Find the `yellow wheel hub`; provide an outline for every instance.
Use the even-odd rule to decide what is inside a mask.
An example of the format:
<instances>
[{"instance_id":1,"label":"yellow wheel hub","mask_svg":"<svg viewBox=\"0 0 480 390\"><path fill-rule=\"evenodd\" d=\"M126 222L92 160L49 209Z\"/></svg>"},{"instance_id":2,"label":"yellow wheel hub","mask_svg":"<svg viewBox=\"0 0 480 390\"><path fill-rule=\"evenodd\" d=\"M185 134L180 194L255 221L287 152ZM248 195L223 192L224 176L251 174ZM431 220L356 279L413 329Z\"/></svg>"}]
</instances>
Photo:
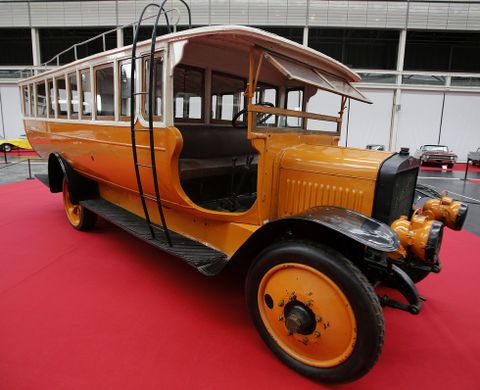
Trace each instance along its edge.
<instances>
[{"instance_id":1,"label":"yellow wheel hub","mask_svg":"<svg viewBox=\"0 0 480 390\"><path fill-rule=\"evenodd\" d=\"M258 306L261 318L268 332L278 345L293 358L305 364L316 367L326 368L339 365L351 355L355 345L357 334L355 316L348 300L339 288L329 277L312 267L297 263L283 263L272 268L265 274L260 283L258 290Z\"/></svg>"},{"instance_id":2,"label":"yellow wheel hub","mask_svg":"<svg viewBox=\"0 0 480 390\"><path fill-rule=\"evenodd\" d=\"M76 205L72 204L66 180L63 180L63 196L64 206L66 213L68 219L71 224L76 227L80 225L81 218L81 214L82 210L80 205Z\"/></svg>"}]
</instances>

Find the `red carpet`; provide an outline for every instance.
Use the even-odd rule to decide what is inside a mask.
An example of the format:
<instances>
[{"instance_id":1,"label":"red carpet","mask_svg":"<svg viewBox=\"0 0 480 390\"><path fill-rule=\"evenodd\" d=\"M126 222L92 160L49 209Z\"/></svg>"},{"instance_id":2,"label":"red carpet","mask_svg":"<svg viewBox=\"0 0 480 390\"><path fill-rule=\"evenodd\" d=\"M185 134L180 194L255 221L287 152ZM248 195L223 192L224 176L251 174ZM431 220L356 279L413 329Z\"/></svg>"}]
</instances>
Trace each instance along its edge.
<instances>
[{"instance_id":1,"label":"red carpet","mask_svg":"<svg viewBox=\"0 0 480 390\"><path fill-rule=\"evenodd\" d=\"M101 222L96 230L90 233L80 233L68 227L59 194L53 195L40 183L31 181L0 186L0 357L0 389L24 389L317 389L326 388L300 376L281 364L263 344L250 322L243 299L243 281L230 274L208 279L181 262L160 252L105 222ZM367 376L353 384L333 387L341 389L478 389L480 381L480 312L479 297L480 238L466 232L447 231L442 252L445 270L420 284L421 293L429 299L419 317L386 308L386 335L384 351L377 365Z\"/></svg>"},{"instance_id":2,"label":"red carpet","mask_svg":"<svg viewBox=\"0 0 480 390\"><path fill-rule=\"evenodd\" d=\"M466 168L466 164L464 163L457 163L450 169L446 169L449 171L458 171L465 172ZM428 171L442 171L442 167L438 166L421 166L421 170ZM480 172L480 167L476 166L470 165L469 170L469 172Z\"/></svg>"},{"instance_id":3,"label":"red carpet","mask_svg":"<svg viewBox=\"0 0 480 390\"><path fill-rule=\"evenodd\" d=\"M10 152L7 152L7 158L10 156L38 156L38 154L33 150L27 150L15 149ZM3 156L3 153L0 154Z\"/></svg>"}]
</instances>

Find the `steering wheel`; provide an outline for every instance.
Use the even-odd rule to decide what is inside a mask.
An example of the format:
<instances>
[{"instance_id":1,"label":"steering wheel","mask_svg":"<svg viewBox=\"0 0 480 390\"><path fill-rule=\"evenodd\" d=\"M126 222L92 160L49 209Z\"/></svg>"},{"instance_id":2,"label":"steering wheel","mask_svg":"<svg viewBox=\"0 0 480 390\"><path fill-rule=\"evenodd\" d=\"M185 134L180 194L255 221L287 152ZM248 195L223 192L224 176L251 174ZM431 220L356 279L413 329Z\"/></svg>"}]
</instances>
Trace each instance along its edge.
<instances>
[{"instance_id":1,"label":"steering wheel","mask_svg":"<svg viewBox=\"0 0 480 390\"><path fill-rule=\"evenodd\" d=\"M238 128L245 128L248 126L243 121L239 121L240 117L248 112L248 108L244 108L235 114L232 120L232 126ZM257 117L257 121L256 123L257 125L265 123L270 117L274 115L273 113L258 113ZM270 107L275 107L275 105L269 102L260 102L256 104L258 105Z\"/></svg>"}]
</instances>

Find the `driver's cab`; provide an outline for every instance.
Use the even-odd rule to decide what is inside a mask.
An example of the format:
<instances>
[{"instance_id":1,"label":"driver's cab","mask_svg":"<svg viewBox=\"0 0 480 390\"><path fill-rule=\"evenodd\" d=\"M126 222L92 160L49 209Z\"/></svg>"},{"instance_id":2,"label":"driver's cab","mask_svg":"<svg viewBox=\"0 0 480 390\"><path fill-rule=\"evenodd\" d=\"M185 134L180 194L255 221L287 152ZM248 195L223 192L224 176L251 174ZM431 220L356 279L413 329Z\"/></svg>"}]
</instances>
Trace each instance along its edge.
<instances>
[{"instance_id":1,"label":"driver's cab","mask_svg":"<svg viewBox=\"0 0 480 390\"><path fill-rule=\"evenodd\" d=\"M232 34L219 36L211 34L171 44L170 53L175 53L175 61L171 76L173 92L172 122L182 135L183 145L178 161L179 180L183 190L193 203L204 209L217 212L242 213L250 210L256 201L259 185L259 162L262 158L262 151L251 141L280 134L327 135L327 144L338 144L341 119L347 98L337 92L331 93L336 83L344 88L348 85L351 92L355 93L355 98L365 100L363 96L339 78L331 75L330 82L323 76L297 60L258 45L258 40ZM329 115L308 113L315 106L327 111ZM295 142L304 142L297 137Z\"/></svg>"}]
</instances>

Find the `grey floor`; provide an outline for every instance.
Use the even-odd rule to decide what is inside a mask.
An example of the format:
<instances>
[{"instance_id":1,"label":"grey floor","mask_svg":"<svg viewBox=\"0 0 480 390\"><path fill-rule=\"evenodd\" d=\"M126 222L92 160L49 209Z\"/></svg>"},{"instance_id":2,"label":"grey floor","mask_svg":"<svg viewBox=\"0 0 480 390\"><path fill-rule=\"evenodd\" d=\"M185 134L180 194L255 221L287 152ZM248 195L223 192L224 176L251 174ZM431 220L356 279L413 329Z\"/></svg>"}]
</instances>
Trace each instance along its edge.
<instances>
[{"instance_id":1,"label":"grey floor","mask_svg":"<svg viewBox=\"0 0 480 390\"><path fill-rule=\"evenodd\" d=\"M448 191L448 196L466 203L469 207L468 213L464 228L480 237L480 172L476 172L468 171L467 181L463 180L464 176L464 172L456 171L428 171L421 171L418 180L419 183L433 187L440 192L444 190ZM479 180L478 182L470 182L469 180Z\"/></svg>"},{"instance_id":2,"label":"grey floor","mask_svg":"<svg viewBox=\"0 0 480 390\"><path fill-rule=\"evenodd\" d=\"M479 180L477 183L463 180L464 172L454 171L443 172L439 170L437 171L421 171L418 181L419 183L433 187L440 192L446 190L449 196L462 201L468 204L469 210L466 222L464 227L471 232L480 237L480 172L469 172L468 179ZM29 176L28 160L30 160L31 178L36 174L42 174L47 173L47 162L37 157L17 156L7 156L8 163L5 164L4 156L0 153L0 184L12 183L27 180Z\"/></svg>"},{"instance_id":3,"label":"grey floor","mask_svg":"<svg viewBox=\"0 0 480 390\"><path fill-rule=\"evenodd\" d=\"M47 173L47 162L38 157L30 156L11 156L7 154L7 163L5 163L4 154L0 152L0 185L3 184L12 183L26 180L30 177L29 171L28 160L30 160L31 178L36 174L40 174Z\"/></svg>"}]
</instances>

